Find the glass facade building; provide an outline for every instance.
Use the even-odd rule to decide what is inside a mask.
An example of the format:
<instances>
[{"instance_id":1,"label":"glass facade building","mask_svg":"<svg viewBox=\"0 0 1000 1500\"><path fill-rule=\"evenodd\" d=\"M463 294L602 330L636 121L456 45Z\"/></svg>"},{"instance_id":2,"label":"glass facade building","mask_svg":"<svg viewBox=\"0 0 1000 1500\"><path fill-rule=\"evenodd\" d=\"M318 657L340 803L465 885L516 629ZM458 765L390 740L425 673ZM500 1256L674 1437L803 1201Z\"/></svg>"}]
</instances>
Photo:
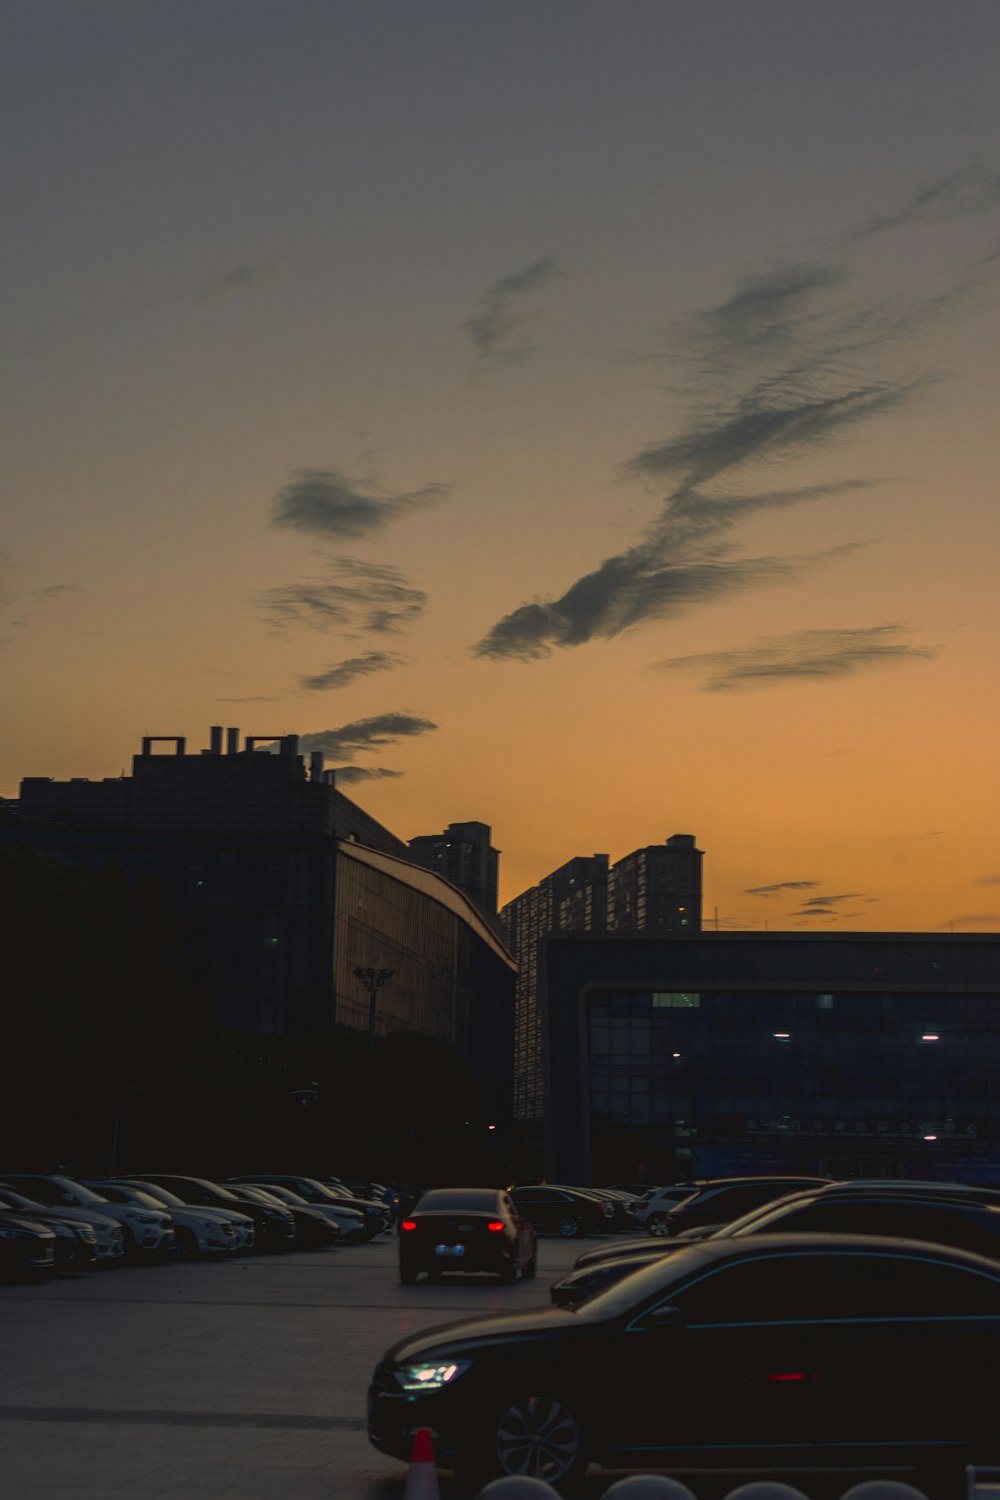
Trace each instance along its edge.
<instances>
[{"instance_id":1,"label":"glass facade building","mask_svg":"<svg viewBox=\"0 0 1000 1500\"><path fill-rule=\"evenodd\" d=\"M839 934L834 937L725 934L676 943L550 941L547 951L546 1065L554 1106L548 1144L556 1180L669 1180L758 1172L797 1172L833 1175L957 1177L1000 1181L1000 939L989 936ZM578 1145L560 1121L575 1120Z\"/></svg>"},{"instance_id":2,"label":"glass facade building","mask_svg":"<svg viewBox=\"0 0 1000 1500\"><path fill-rule=\"evenodd\" d=\"M333 943L337 1024L368 1030L370 1015L370 994L355 970L386 969L391 974L376 995L375 1034L408 1029L432 1036L458 1049L490 1090L499 1115L509 1119L512 1106L515 962L471 899L435 873L359 844L341 841L338 846Z\"/></svg>"}]
</instances>

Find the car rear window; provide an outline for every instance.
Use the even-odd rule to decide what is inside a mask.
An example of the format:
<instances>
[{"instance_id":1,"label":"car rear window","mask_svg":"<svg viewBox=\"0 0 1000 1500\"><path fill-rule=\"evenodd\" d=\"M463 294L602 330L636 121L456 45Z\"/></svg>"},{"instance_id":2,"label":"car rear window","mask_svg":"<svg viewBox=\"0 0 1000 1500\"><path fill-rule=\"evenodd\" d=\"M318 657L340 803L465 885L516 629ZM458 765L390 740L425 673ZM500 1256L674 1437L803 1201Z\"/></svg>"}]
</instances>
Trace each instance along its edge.
<instances>
[{"instance_id":1,"label":"car rear window","mask_svg":"<svg viewBox=\"0 0 1000 1500\"><path fill-rule=\"evenodd\" d=\"M491 1190L433 1190L424 1194L415 1207L414 1212L447 1212L451 1211L472 1212L495 1212L498 1206L498 1192Z\"/></svg>"}]
</instances>

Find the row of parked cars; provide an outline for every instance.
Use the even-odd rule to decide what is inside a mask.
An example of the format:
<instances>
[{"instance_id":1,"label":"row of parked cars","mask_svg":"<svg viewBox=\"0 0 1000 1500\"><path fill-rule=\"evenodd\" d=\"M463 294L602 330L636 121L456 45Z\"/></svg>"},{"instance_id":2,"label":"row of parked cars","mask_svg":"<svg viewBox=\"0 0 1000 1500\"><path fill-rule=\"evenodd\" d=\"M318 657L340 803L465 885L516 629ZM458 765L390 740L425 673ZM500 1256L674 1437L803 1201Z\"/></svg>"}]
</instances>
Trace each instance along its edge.
<instances>
[{"instance_id":1,"label":"row of parked cars","mask_svg":"<svg viewBox=\"0 0 1000 1500\"><path fill-rule=\"evenodd\" d=\"M337 1177L321 1179L292 1174L246 1174L219 1182L183 1174L144 1172L130 1176L73 1178L62 1173L0 1172L0 1275L7 1277L112 1264L126 1260L223 1256L254 1250L312 1249L367 1241L392 1229L392 1194L378 1184L349 1184ZM379 1195L372 1198L357 1190L364 1187Z\"/></svg>"}]
</instances>

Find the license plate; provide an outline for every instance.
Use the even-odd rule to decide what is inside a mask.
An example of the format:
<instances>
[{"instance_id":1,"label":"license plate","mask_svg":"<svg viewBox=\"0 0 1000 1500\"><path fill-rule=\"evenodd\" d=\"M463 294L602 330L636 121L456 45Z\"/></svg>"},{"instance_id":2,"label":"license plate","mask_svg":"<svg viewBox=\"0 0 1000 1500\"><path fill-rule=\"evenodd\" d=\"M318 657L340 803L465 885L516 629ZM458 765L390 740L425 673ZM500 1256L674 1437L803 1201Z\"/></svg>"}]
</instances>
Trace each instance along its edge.
<instances>
[{"instance_id":1,"label":"license plate","mask_svg":"<svg viewBox=\"0 0 1000 1500\"><path fill-rule=\"evenodd\" d=\"M464 1255L466 1246L462 1245L442 1245L435 1246L435 1254L443 1257L460 1256Z\"/></svg>"}]
</instances>

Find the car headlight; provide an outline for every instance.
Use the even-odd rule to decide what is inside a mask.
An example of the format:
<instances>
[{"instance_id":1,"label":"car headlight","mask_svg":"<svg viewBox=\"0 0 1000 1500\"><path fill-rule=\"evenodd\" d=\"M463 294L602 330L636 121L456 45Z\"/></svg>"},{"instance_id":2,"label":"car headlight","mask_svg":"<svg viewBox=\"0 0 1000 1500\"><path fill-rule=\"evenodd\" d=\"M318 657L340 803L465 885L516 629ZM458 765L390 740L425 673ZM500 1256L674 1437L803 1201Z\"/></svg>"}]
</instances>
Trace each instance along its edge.
<instances>
[{"instance_id":1,"label":"car headlight","mask_svg":"<svg viewBox=\"0 0 1000 1500\"><path fill-rule=\"evenodd\" d=\"M0 1228L0 1238L7 1239L14 1239L18 1237L18 1233L16 1230L7 1228Z\"/></svg>"},{"instance_id":2,"label":"car headlight","mask_svg":"<svg viewBox=\"0 0 1000 1500\"><path fill-rule=\"evenodd\" d=\"M394 1372L396 1381L404 1391L410 1392L439 1390L450 1384L470 1367L471 1361L452 1361L438 1364L422 1363L401 1366Z\"/></svg>"},{"instance_id":3,"label":"car headlight","mask_svg":"<svg viewBox=\"0 0 1000 1500\"><path fill-rule=\"evenodd\" d=\"M126 1216L131 1222L141 1224L155 1224L160 1223L160 1216L150 1213L127 1211Z\"/></svg>"}]
</instances>

